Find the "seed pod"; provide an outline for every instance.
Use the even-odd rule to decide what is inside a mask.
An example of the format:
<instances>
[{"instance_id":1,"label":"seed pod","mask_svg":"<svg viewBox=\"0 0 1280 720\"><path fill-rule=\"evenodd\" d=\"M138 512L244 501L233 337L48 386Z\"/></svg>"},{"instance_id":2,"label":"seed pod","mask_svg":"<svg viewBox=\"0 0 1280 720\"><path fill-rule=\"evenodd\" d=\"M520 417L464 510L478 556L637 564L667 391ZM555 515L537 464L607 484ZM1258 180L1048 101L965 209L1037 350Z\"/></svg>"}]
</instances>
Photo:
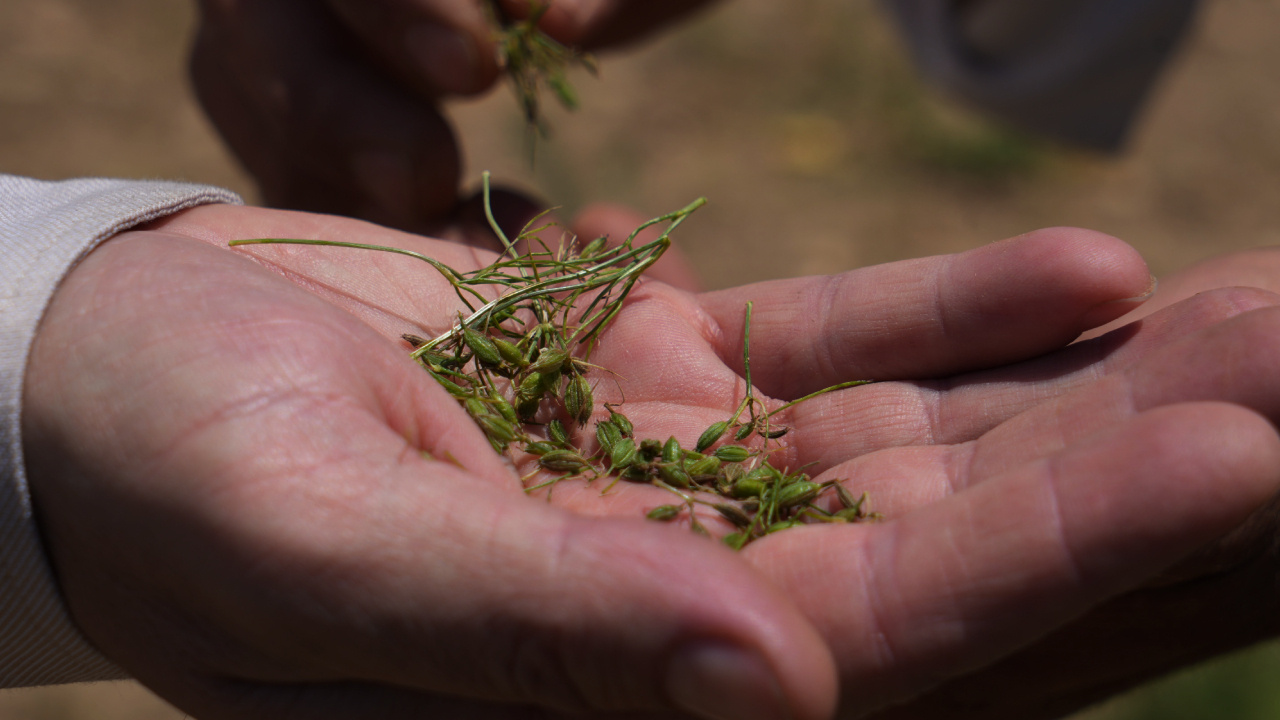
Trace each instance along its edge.
<instances>
[{"instance_id":1,"label":"seed pod","mask_svg":"<svg viewBox=\"0 0 1280 720\"><path fill-rule=\"evenodd\" d=\"M607 237L602 236L594 239L583 248L579 254L579 257L586 258L591 258L603 250L607 242Z\"/></svg>"},{"instance_id":2,"label":"seed pod","mask_svg":"<svg viewBox=\"0 0 1280 720\"><path fill-rule=\"evenodd\" d=\"M761 436L767 439L777 439L786 435L790 430L790 428L786 426L779 426L776 428L771 428L766 432L763 428L760 432Z\"/></svg>"},{"instance_id":3,"label":"seed pod","mask_svg":"<svg viewBox=\"0 0 1280 720\"><path fill-rule=\"evenodd\" d=\"M691 463L686 461L685 467L686 471L693 477L706 476L715 476L719 471L721 467L721 461L717 458L713 456L702 458Z\"/></svg>"},{"instance_id":4,"label":"seed pod","mask_svg":"<svg viewBox=\"0 0 1280 720\"><path fill-rule=\"evenodd\" d=\"M671 436L662 447L661 459L665 463L675 463L679 462L682 456L680 444L674 436Z\"/></svg>"},{"instance_id":5,"label":"seed pod","mask_svg":"<svg viewBox=\"0 0 1280 720\"><path fill-rule=\"evenodd\" d=\"M866 519L866 515L859 508L846 508L834 513L833 517L848 522L855 523L860 521Z\"/></svg>"},{"instance_id":6,"label":"seed pod","mask_svg":"<svg viewBox=\"0 0 1280 720\"><path fill-rule=\"evenodd\" d=\"M610 458L611 466L615 469L624 469L632 465L635 461L637 457L637 448L633 440L629 438L624 438L619 440L610 453Z\"/></svg>"},{"instance_id":7,"label":"seed pod","mask_svg":"<svg viewBox=\"0 0 1280 720\"><path fill-rule=\"evenodd\" d=\"M568 383L565 393L565 408L579 425L587 424L594 410L594 400L592 391L589 383L585 377L579 375L572 378Z\"/></svg>"},{"instance_id":8,"label":"seed pod","mask_svg":"<svg viewBox=\"0 0 1280 720\"><path fill-rule=\"evenodd\" d=\"M509 443L515 441L518 435L513 425L500 417L493 415L483 415L475 418L476 422L489 437L504 443Z\"/></svg>"},{"instance_id":9,"label":"seed pod","mask_svg":"<svg viewBox=\"0 0 1280 720\"><path fill-rule=\"evenodd\" d=\"M750 479L749 477L740 480L735 483L731 490L731 495L735 498L741 499L751 497L759 497L765 492L767 485L763 481Z\"/></svg>"},{"instance_id":10,"label":"seed pod","mask_svg":"<svg viewBox=\"0 0 1280 720\"><path fill-rule=\"evenodd\" d=\"M453 396L456 398L468 397L471 393L471 391L459 385L443 375L438 373L432 372L432 377Z\"/></svg>"},{"instance_id":11,"label":"seed pod","mask_svg":"<svg viewBox=\"0 0 1280 720\"><path fill-rule=\"evenodd\" d=\"M515 425L520 423L518 415L514 407L500 394L495 393L490 396L490 403L505 420Z\"/></svg>"},{"instance_id":12,"label":"seed pod","mask_svg":"<svg viewBox=\"0 0 1280 720\"><path fill-rule=\"evenodd\" d=\"M503 360L508 363L518 368L523 369L529 365L529 360L525 357L525 353L516 345L507 340L500 338L494 338L493 342Z\"/></svg>"},{"instance_id":13,"label":"seed pod","mask_svg":"<svg viewBox=\"0 0 1280 720\"><path fill-rule=\"evenodd\" d=\"M535 456L542 456L557 449L552 443L541 441L530 443L524 447L524 451Z\"/></svg>"},{"instance_id":14,"label":"seed pod","mask_svg":"<svg viewBox=\"0 0 1280 720\"><path fill-rule=\"evenodd\" d=\"M838 499L844 509L860 510L862 505L867 499L867 493L863 493L860 498L855 499L850 491L837 481L834 485Z\"/></svg>"},{"instance_id":15,"label":"seed pod","mask_svg":"<svg viewBox=\"0 0 1280 720\"><path fill-rule=\"evenodd\" d=\"M539 465L545 469L558 472L569 472L574 473L581 472L587 469L588 465L576 451L568 450L554 450L543 455L539 459Z\"/></svg>"},{"instance_id":16,"label":"seed pod","mask_svg":"<svg viewBox=\"0 0 1280 720\"><path fill-rule=\"evenodd\" d=\"M781 473L771 466L767 464L763 464L748 472L745 477L746 479L759 481L763 483L772 483L776 481L781 477Z\"/></svg>"},{"instance_id":17,"label":"seed pod","mask_svg":"<svg viewBox=\"0 0 1280 720\"><path fill-rule=\"evenodd\" d=\"M750 458L751 454L750 450L746 447L733 445L727 445L719 448L715 451L714 456L722 461L731 463L738 462L743 462Z\"/></svg>"},{"instance_id":18,"label":"seed pod","mask_svg":"<svg viewBox=\"0 0 1280 720\"><path fill-rule=\"evenodd\" d=\"M728 421L720 421L711 425L702 433L697 442L696 449L699 452L703 452L721 438L728 428Z\"/></svg>"},{"instance_id":19,"label":"seed pod","mask_svg":"<svg viewBox=\"0 0 1280 720\"><path fill-rule=\"evenodd\" d=\"M672 486L683 489L689 488L692 484L691 479L685 471L676 465L663 464L658 467L660 477Z\"/></svg>"},{"instance_id":20,"label":"seed pod","mask_svg":"<svg viewBox=\"0 0 1280 720\"><path fill-rule=\"evenodd\" d=\"M550 441L561 446L568 446L572 443L570 437L562 422L557 419L550 421L547 427Z\"/></svg>"},{"instance_id":21,"label":"seed pod","mask_svg":"<svg viewBox=\"0 0 1280 720\"><path fill-rule=\"evenodd\" d=\"M721 503L713 506L722 516L737 527L742 528L746 528L751 525L752 519L740 508L736 505L725 503Z\"/></svg>"},{"instance_id":22,"label":"seed pod","mask_svg":"<svg viewBox=\"0 0 1280 720\"><path fill-rule=\"evenodd\" d=\"M662 453L663 446L661 442L654 439L646 439L641 441L640 450L642 456L648 460L652 460L659 457Z\"/></svg>"},{"instance_id":23,"label":"seed pod","mask_svg":"<svg viewBox=\"0 0 1280 720\"><path fill-rule=\"evenodd\" d=\"M497 366L502 364L502 357L493 341L483 334L472 328L463 328L463 341L481 364L489 366Z\"/></svg>"},{"instance_id":24,"label":"seed pod","mask_svg":"<svg viewBox=\"0 0 1280 720\"><path fill-rule=\"evenodd\" d=\"M651 510L645 515L648 519L666 522L675 519L680 513L681 507L673 505L662 505Z\"/></svg>"},{"instance_id":25,"label":"seed pod","mask_svg":"<svg viewBox=\"0 0 1280 720\"><path fill-rule=\"evenodd\" d=\"M531 373L522 380L516 394L515 403L516 409L519 416L526 419L531 418L536 414L540 403L546 391L545 385L545 377L537 373Z\"/></svg>"},{"instance_id":26,"label":"seed pod","mask_svg":"<svg viewBox=\"0 0 1280 720\"><path fill-rule=\"evenodd\" d=\"M756 422L754 421L741 425L735 433L734 436L735 441L741 441L750 435L755 430Z\"/></svg>"},{"instance_id":27,"label":"seed pod","mask_svg":"<svg viewBox=\"0 0 1280 720\"><path fill-rule=\"evenodd\" d=\"M618 429L623 437L634 437L634 427L630 420L624 415L605 404L610 413L609 421L613 423Z\"/></svg>"},{"instance_id":28,"label":"seed pod","mask_svg":"<svg viewBox=\"0 0 1280 720\"><path fill-rule=\"evenodd\" d=\"M607 420L596 423L596 437L599 444L603 451L607 454L611 453L614 447L623 436L616 424L610 420Z\"/></svg>"},{"instance_id":29,"label":"seed pod","mask_svg":"<svg viewBox=\"0 0 1280 720\"><path fill-rule=\"evenodd\" d=\"M406 341L409 345L415 349L419 348L426 344L429 340L416 335L406 333L401 335L401 338Z\"/></svg>"},{"instance_id":30,"label":"seed pod","mask_svg":"<svg viewBox=\"0 0 1280 720\"><path fill-rule=\"evenodd\" d=\"M811 501L815 498L821 489L819 484L807 481L799 481L776 490L776 500L779 507L785 508Z\"/></svg>"},{"instance_id":31,"label":"seed pod","mask_svg":"<svg viewBox=\"0 0 1280 720\"><path fill-rule=\"evenodd\" d=\"M741 550L750 539L750 535L743 532L735 532L723 537L722 542L733 550Z\"/></svg>"},{"instance_id":32,"label":"seed pod","mask_svg":"<svg viewBox=\"0 0 1280 720\"><path fill-rule=\"evenodd\" d=\"M464 400L464 407L469 414L474 418L478 418L492 414L487 404L476 398L472 397Z\"/></svg>"},{"instance_id":33,"label":"seed pod","mask_svg":"<svg viewBox=\"0 0 1280 720\"><path fill-rule=\"evenodd\" d=\"M765 531L766 534L772 533L788 529L802 525L803 523L797 520L786 520L782 521L776 522L768 527Z\"/></svg>"},{"instance_id":34,"label":"seed pod","mask_svg":"<svg viewBox=\"0 0 1280 720\"><path fill-rule=\"evenodd\" d=\"M537 360L532 363L528 366L528 370L535 373L546 373L559 372L563 367L569 355L563 351L550 348L543 348L540 352Z\"/></svg>"}]
</instances>

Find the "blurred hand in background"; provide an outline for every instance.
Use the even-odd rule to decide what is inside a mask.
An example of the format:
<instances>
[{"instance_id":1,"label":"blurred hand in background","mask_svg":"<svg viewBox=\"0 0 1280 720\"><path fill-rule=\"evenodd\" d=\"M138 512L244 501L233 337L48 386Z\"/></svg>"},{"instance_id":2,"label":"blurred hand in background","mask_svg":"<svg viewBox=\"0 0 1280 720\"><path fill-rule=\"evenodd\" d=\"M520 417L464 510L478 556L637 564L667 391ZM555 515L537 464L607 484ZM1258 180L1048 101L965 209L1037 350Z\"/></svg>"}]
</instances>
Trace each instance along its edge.
<instances>
[{"instance_id":1,"label":"blurred hand in background","mask_svg":"<svg viewBox=\"0 0 1280 720\"><path fill-rule=\"evenodd\" d=\"M409 231L441 235L456 221L477 215L475 198L460 198L460 144L439 107L443 98L483 93L493 86L500 72L494 29L484 0L201 0L201 22L191 55L191 71L199 99L227 143L257 181L264 199L269 206L342 214ZM541 22L546 31L559 40L589 50L627 42L709 3L705 0L626 2L559 2L554 3ZM530 206L514 196L498 200L499 211L509 202L516 228L533 213ZM520 18L530 10L528 1L504 0L502 10Z\"/></svg>"}]
</instances>

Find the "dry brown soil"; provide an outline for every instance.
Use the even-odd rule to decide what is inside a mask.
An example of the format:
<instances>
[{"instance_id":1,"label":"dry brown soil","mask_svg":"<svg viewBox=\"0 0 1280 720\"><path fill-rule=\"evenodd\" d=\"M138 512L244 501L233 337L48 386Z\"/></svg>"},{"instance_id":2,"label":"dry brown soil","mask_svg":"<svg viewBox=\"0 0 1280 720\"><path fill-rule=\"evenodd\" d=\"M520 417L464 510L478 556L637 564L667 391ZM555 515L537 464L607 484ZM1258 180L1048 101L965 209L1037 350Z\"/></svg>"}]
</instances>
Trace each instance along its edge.
<instances>
[{"instance_id":1,"label":"dry brown soil","mask_svg":"<svg viewBox=\"0 0 1280 720\"><path fill-rule=\"evenodd\" d=\"M1280 242L1280 42L1280 3L1275 0L1212 0L1193 38L1163 80L1127 153L1115 159L1047 147L997 133L916 82L888 26L867 0L733 0L655 44L603 59L602 80L580 80L584 108L574 116L553 115L559 139L539 148L536 170L529 169L523 132L507 93L452 108L468 153L468 178L487 168L571 209L600 200L623 201L655 215L707 194L712 202L677 237L710 287L784 276L834 271L906 257L956 251L1047 225L1080 225L1115 234L1141 249L1158 275L1218 252ZM0 3L0 171L50 178L92 175L177 178L219 184L253 196L252 184L227 155L203 119L184 80L184 49L194 20L193 3L159 0L5 0ZM182 716L129 683L0 693L0 720L157 720Z\"/></svg>"}]
</instances>

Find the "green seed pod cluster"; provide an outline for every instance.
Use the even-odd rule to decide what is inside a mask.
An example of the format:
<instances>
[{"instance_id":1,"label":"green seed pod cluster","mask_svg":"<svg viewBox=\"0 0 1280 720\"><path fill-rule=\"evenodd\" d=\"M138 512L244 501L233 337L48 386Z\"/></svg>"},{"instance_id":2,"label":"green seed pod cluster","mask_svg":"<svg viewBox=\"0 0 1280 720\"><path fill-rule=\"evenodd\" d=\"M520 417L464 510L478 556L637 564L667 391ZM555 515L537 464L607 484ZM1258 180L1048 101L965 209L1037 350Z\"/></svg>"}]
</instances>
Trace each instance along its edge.
<instances>
[{"instance_id":1,"label":"green seed pod cluster","mask_svg":"<svg viewBox=\"0 0 1280 720\"><path fill-rule=\"evenodd\" d=\"M568 477L611 480L607 490L617 482L646 483L671 492L680 500L654 508L647 516L660 521L686 520L694 532L710 534L701 521L712 517L734 529L723 541L735 549L763 536L805 522L856 522L875 517L864 510L865 498L854 498L836 482L817 483L807 475L771 465L772 443L787 432L751 393L749 353L750 308L743 340L748 394L731 418L711 423L689 447L674 435L665 439L640 437L618 402L597 406L598 387L589 379L591 350L641 274L670 244L666 236L636 249L629 239L612 247L601 237L576 250L573 242L554 252L545 247L518 256L512 248L491 266L466 274L432 265L448 279L471 312L446 333L433 339L404 334L413 356L466 411L497 452L523 451L513 458L534 468L526 489L548 488ZM476 285L499 286L499 298L473 289ZM700 203L665 218L677 224ZM518 238L534 248L540 241L531 233Z\"/></svg>"}]
</instances>

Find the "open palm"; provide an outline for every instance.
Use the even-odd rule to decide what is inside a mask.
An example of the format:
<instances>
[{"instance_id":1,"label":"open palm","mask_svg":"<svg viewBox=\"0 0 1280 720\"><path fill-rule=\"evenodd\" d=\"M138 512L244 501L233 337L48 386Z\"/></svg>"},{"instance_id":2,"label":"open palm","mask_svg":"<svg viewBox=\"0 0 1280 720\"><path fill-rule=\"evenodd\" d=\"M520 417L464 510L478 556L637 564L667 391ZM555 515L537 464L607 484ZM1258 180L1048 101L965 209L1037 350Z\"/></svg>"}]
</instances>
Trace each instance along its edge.
<instances>
[{"instance_id":1,"label":"open palm","mask_svg":"<svg viewBox=\"0 0 1280 720\"><path fill-rule=\"evenodd\" d=\"M883 524L796 529L763 539L741 554L637 517L671 495L650 486L559 484L551 505L529 497L455 402L405 357L398 334L447 327L457 303L443 281L400 257L298 247L254 248L259 265L214 246L245 236L323 237L411 246L460 268L488 261L481 253L332 218L213 206L189 211L151 231L118 238L93 254L60 291L36 346L24 424L34 493L61 581L78 623L103 650L158 691L203 717L348 716L523 717L532 710L700 714L707 717L822 717L831 711L839 684L841 714L857 717L1009 655L1237 526L1273 492L1280 445L1266 420L1238 406L1184 401L1239 399L1242 378L1197 376L1205 359L1187 348L1186 337L1216 332L1235 339L1266 323L1267 311L1223 319L1273 302L1260 292L1198 299L1123 332L1032 361L1126 311L1149 280L1138 258L1116 241L1069 231L1023 238L951 258L914 261L833 278L789 281L696 296L655 283L640 286L591 359L613 373L596 377L601 398L619 392L640 436L692 440L739 401L742 306L754 300L753 378L766 402L782 402L843 379L952 378L931 383L891 382L833 393L787 411L788 434L775 461L870 491Z\"/></svg>"}]
</instances>

